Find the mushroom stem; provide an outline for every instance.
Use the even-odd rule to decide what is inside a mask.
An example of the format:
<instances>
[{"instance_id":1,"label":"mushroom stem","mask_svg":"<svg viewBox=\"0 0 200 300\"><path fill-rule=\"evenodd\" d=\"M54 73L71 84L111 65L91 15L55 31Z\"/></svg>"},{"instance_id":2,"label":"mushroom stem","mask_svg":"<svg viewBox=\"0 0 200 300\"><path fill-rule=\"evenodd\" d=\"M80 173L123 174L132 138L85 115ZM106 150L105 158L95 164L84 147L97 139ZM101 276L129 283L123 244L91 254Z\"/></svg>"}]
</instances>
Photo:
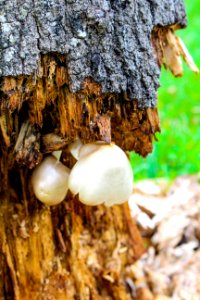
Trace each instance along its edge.
<instances>
[{"instance_id":1,"label":"mushroom stem","mask_svg":"<svg viewBox=\"0 0 200 300\"><path fill-rule=\"evenodd\" d=\"M83 144L79 138L77 138L74 142L69 145L68 148L73 157L77 160L79 159L79 152L81 148L83 145Z\"/></svg>"}]
</instances>

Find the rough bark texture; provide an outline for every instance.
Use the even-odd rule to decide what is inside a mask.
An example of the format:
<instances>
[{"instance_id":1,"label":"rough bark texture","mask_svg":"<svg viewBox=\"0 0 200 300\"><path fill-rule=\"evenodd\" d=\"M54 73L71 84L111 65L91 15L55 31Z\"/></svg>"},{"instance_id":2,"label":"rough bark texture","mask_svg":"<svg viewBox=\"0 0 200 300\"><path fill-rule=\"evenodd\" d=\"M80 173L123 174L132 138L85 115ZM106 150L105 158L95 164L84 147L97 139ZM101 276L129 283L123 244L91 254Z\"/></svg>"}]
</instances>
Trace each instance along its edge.
<instances>
[{"instance_id":1,"label":"rough bark texture","mask_svg":"<svg viewBox=\"0 0 200 300\"><path fill-rule=\"evenodd\" d=\"M0 1L0 21L1 25L0 44L0 73L1 77L0 94L1 98L0 109L0 173L1 177L0 192L0 299L56 299L92 299L119 300L134 299L131 295L133 281L125 272L125 266L133 263L144 251L143 243L130 215L127 204L106 209L104 206L86 207L70 194L59 206L48 208L39 203L33 194L30 182L32 170L46 154L59 149L63 149L61 161L70 168L74 162L66 147L78 136L85 142L97 140L114 141L125 150L133 150L144 156L152 151L152 140L159 129L159 120L156 108L156 92L158 85L163 46L156 31L151 35L152 31L155 27L170 26L183 27L186 23L184 7L182 0L160 1L135 0L125 1L67 1L61 0L43 1ZM156 47L157 53L152 49L151 40Z\"/></svg>"},{"instance_id":2,"label":"rough bark texture","mask_svg":"<svg viewBox=\"0 0 200 300\"><path fill-rule=\"evenodd\" d=\"M12 76L37 73L40 54L55 52L65 54L67 59L67 67L70 80L70 89L74 92L80 90L86 77L90 77L102 86L102 91L114 93L126 92L131 99L137 99L140 107L150 107L155 106L156 96L156 91L159 85L159 70L150 40L151 32L155 26L165 26L176 24L182 27L186 25L186 20L183 0L141 0L130 0L118 1L104 0L94 1L90 0L82 1L47 0L5 1L1 0L0 15L1 26L0 45L0 76Z\"/></svg>"}]
</instances>

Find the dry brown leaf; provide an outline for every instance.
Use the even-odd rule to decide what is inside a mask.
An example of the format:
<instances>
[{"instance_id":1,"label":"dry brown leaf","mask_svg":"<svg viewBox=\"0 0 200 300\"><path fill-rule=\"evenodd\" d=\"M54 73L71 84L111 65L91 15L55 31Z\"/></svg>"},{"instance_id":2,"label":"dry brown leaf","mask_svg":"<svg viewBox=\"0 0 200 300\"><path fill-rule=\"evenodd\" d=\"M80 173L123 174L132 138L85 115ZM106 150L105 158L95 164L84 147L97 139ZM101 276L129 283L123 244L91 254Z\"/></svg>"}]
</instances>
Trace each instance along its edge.
<instances>
[{"instance_id":1,"label":"dry brown leaf","mask_svg":"<svg viewBox=\"0 0 200 300\"><path fill-rule=\"evenodd\" d=\"M153 196L149 188L150 194L143 194L146 187L138 189L131 198L129 204L135 219L139 226L143 225L142 232L144 235L148 236L152 245L137 263L127 269L128 276L133 278L137 291L141 286L145 288L145 293L149 288L149 295L153 295L154 300L200 300L200 228L200 182L199 184L200 174L193 176L184 176L176 179L164 197L163 194ZM155 224L150 233L148 224ZM140 295L136 293L136 300L141 300ZM143 213L143 219L149 222L140 220ZM151 209L151 202L153 207Z\"/></svg>"}]
</instances>

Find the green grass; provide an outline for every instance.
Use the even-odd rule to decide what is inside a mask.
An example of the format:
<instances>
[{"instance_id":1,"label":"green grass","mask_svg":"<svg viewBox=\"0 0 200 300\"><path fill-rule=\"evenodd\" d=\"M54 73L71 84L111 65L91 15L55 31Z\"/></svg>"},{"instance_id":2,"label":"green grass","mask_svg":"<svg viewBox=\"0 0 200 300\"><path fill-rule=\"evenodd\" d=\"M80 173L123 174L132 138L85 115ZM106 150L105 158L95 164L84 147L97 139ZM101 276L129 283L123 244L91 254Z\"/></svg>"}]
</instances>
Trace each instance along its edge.
<instances>
[{"instance_id":1,"label":"green grass","mask_svg":"<svg viewBox=\"0 0 200 300\"><path fill-rule=\"evenodd\" d=\"M181 78L174 78L169 71L162 69L161 76L161 86L158 92L158 104L162 133L157 135L159 141L154 143L154 151L145 160L134 153L131 153L131 160L136 180L147 177L151 178L160 177L164 177L173 178L179 175L196 173L200 171L200 76L192 73L184 63L184 76ZM200 3L199 0L190 1L185 1L188 18L188 28L176 32L183 40L198 66L200 67L200 57L199 34L200 29L199 22Z\"/></svg>"}]
</instances>

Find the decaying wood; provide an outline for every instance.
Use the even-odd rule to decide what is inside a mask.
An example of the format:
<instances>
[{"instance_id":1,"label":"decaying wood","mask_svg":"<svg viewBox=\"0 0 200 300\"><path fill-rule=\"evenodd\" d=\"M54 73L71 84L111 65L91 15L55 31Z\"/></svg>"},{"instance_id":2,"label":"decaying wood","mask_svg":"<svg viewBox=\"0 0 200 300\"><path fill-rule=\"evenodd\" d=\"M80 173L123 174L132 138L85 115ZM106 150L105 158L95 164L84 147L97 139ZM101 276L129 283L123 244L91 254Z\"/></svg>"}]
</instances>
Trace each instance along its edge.
<instances>
[{"instance_id":1,"label":"decaying wood","mask_svg":"<svg viewBox=\"0 0 200 300\"><path fill-rule=\"evenodd\" d=\"M1 254L0 258L1 272L1 299L23 299L75 299L79 294L79 299L105 299L109 296L115 299L131 299L126 293L125 278L123 274L124 266L136 260L143 253L143 247L136 227L133 223L125 204L123 209L118 206L105 210L102 206L92 208L82 205L77 200L70 197L62 205L49 209L38 204L36 200L27 195L29 211L25 211L23 203L14 203L14 194L10 201L14 205L1 204L0 227Z\"/></svg>"},{"instance_id":2,"label":"decaying wood","mask_svg":"<svg viewBox=\"0 0 200 300\"><path fill-rule=\"evenodd\" d=\"M32 168L40 162L43 155L59 149L63 149L62 162L71 167L74 162L68 151L68 145L78 136L85 142L101 139L108 142L112 139L125 150L134 150L145 156L152 148L152 140L155 134L159 129L159 120L156 108L139 109L137 101L131 101L126 94L102 93L101 86L90 79L85 79L84 88L79 92L74 94L69 91L69 82L65 58L60 55L44 55L42 59L39 71L40 76L34 79L30 76L12 77L3 78L1 88L2 95L1 108L1 177L4 184L1 185L0 228L0 263L2 267L0 291L2 299L9 297L17 299L74 299L78 295L80 299L131 299L132 292L130 287L131 283L128 276L124 271L125 266L131 264L143 253L144 249L140 235L132 219L127 204L110 208L99 206L94 208L86 207L70 196L60 205L50 209L46 208L35 199L29 183Z\"/></svg>"},{"instance_id":3,"label":"decaying wood","mask_svg":"<svg viewBox=\"0 0 200 300\"><path fill-rule=\"evenodd\" d=\"M156 108L138 108L138 101L132 101L125 93L117 94L103 94L100 85L93 82L89 79L85 80L84 88L78 93L74 94L69 91L69 81L66 66L66 59L62 56L45 55L42 59L39 72L40 76L34 80L31 76L22 76L18 78L5 77L2 82L2 89L1 111L9 124L1 127L2 135L4 139L4 144L8 144L7 138L12 132L12 138L11 147L19 147L12 143L17 143L19 132L23 126L21 122L28 120L34 126L35 138L31 137L38 141L38 134L44 143L42 151L49 152L58 149L58 139L63 140L60 144L61 148L74 140L78 135L83 141L88 142L96 140L103 140L108 143L112 139L117 144L125 150L133 150L145 156L152 151L152 143L155 133L160 130L158 117ZM13 120L19 116L17 127ZM10 134L6 135L4 131L9 130ZM52 139L51 143L49 134L51 134ZM57 136L56 141L53 138Z\"/></svg>"},{"instance_id":4,"label":"decaying wood","mask_svg":"<svg viewBox=\"0 0 200 300\"><path fill-rule=\"evenodd\" d=\"M35 199L30 186L31 169L41 161L43 155L59 149L63 150L62 160L70 168L74 162L67 149L68 145L77 135L85 142L103 138L107 143L112 138L127 150L133 143L146 154L152 146L151 141L159 119L154 118L155 109L140 110L127 99L124 107L118 95L102 95L99 85L88 80L85 84L85 89L76 95L69 92L66 72L55 63L55 57L45 56L43 64L43 68L47 70L47 75L37 79L34 83L31 77L22 78L4 78L2 86L2 96L1 109L3 118L1 129L2 139L1 174L4 185L1 185L1 216L0 245L2 272L2 288L0 292L3 297L9 297L19 299L73 299L79 295L79 299L105 299L109 297L116 299L131 299L126 290L126 279L123 275L124 266L133 262L143 253L144 249L140 235L130 215L127 205L115 207L109 209L102 206L94 208L84 206L79 201L68 196L64 203L51 209L46 208ZM131 127L140 134L131 136ZM130 135L130 141L128 145L126 133ZM54 61L54 74L50 69ZM130 107L134 111L130 115ZM148 139L146 145L144 136ZM59 56L56 61L61 62ZM145 147L140 147L143 142ZM152 131L150 136L148 129Z\"/></svg>"},{"instance_id":5,"label":"decaying wood","mask_svg":"<svg viewBox=\"0 0 200 300\"><path fill-rule=\"evenodd\" d=\"M156 133L160 131L158 112L156 108L156 94L159 84L160 64L164 63L165 49L163 45L163 34L158 34L157 28L171 34L172 26L183 27L187 24L182 0L174 1L110 1L106 0L94 1L26 0L21 3L15 1L3 1L0 5L1 12L0 59L0 138L0 173L1 177L0 194L0 299L39 299L50 300L74 299L89 300L104 299L129 300L134 298L133 283L125 269L126 265L131 265L144 252L144 246L139 233L131 217L127 204L107 208L103 206L89 207L83 205L69 194L61 204L55 207L47 208L36 199L30 185L32 170L46 154L62 149L62 162L69 167L73 167L74 159L69 155L68 146L77 136L85 143L96 140L113 141L126 151L133 150L143 156L152 151L152 143Z\"/></svg>"},{"instance_id":6,"label":"decaying wood","mask_svg":"<svg viewBox=\"0 0 200 300\"><path fill-rule=\"evenodd\" d=\"M178 28L177 24L169 27L162 27L158 26L154 28L152 36L152 42L156 50L158 63L161 67L162 63L167 70L169 68L173 75L177 77L183 75L183 71L182 58L193 72L198 73L199 70L194 61L192 57L180 37L176 36L173 32Z\"/></svg>"}]
</instances>

